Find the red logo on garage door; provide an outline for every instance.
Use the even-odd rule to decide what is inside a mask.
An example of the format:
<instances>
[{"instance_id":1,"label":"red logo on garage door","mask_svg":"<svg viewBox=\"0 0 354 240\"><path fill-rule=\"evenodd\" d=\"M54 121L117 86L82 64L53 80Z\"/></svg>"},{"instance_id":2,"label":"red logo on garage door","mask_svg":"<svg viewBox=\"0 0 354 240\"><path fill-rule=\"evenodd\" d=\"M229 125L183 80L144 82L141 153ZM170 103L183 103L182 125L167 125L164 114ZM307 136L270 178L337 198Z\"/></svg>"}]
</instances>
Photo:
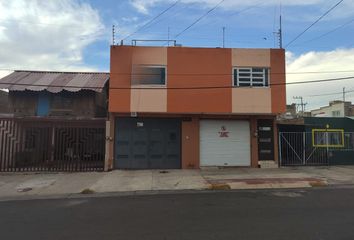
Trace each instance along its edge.
<instances>
[{"instance_id":1,"label":"red logo on garage door","mask_svg":"<svg viewBox=\"0 0 354 240\"><path fill-rule=\"evenodd\" d=\"M229 137L229 133L224 125L223 127L222 125L221 130L219 133L219 137L223 137L221 138L227 137L225 138Z\"/></svg>"}]
</instances>

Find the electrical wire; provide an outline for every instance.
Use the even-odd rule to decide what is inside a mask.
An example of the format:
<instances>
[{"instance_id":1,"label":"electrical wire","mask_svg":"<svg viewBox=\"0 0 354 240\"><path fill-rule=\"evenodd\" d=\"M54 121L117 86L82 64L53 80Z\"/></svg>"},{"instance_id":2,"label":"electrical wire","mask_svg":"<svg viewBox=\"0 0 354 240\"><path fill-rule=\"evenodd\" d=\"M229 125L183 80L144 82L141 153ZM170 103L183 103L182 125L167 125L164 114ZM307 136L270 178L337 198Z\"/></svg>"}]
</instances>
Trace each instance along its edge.
<instances>
[{"instance_id":1,"label":"electrical wire","mask_svg":"<svg viewBox=\"0 0 354 240\"><path fill-rule=\"evenodd\" d=\"M166 21L169 19L173 19L175 22L176 17L180 15L181 15L182 11L186 10L191 7L191 6L197 4L195 3L191 3L191 4L183 6L182 8L178 9L177 10L177 11L162 18L157 21L156 21L145 28L145 30L149 29L157 24L161 22ZM164 31L162 32L159 33L166 34L166 31ZM149 34L153 33L151 32L153 31L149 31ZM169 25L170 25L170 23L166 24Z\"/></svg>"},{"instance_id":2,"label":"electrical wire","mask_svg":"<svg viewBox=\"0 0 354 240\"><path fill-rule=\"evenodd\" d=\"M287 48L289 46L298 39L311 28L323 18L327 15L338 6L345 0L341 0L337 3L323 14L314 22L312 24L299 34L284 47Z\"/></svg>"},{"instance_id":3,"label":"electrical wire","mask_svg":"<svg viewBox=\"0 0 354 240\"><path fill-rule=\"evenodd\" d=\"M348 69L350 70L345 70L325 71L306 71L300 72L302 71L296 72L285 72L287 73L281 72L274 72L270 71L271 76L272 75L292 75L313 74L323 74L344 73L353 73L354 69ZM168 75L175 76L180 76L178 75L185 76L231 76L234 74L230 73L168 73ZM60 71L43 71L28 69L19 70L14 68L0 68L0 71L8 71L37 72L62 72ZM155 75L157 74L129 73L120 73L120 75L144 76ZM102 72L105 73L110 73L108 72Z\"/></svg>"},{"instance_id":4,"label":"electrical wire","mask_svg":"<svg viewBox=\"0 0 354 240\"><path fill-rule=\"evenodd\" d=\"M266 2L262 0L253 5L246 7L238 11L232 13L226 16L224 16L221 18L216 19L216 20L211 23L208 22L203 24L199 25L199 27L202 27L206 25L210 28L212 26L216 25L217 22L221 20L224 20L225 18L229 19L234 16L240 15L245 12L249 11L258 7L262 5L266 4ZM239 35L240 34L236 35L239 36ZM234 26L234 23L233 24Z\"/></svg>"},{"instance_id":5,"label":"electrical wire","mask_svg":"<svg viewBox=\"0 0 354 240\"><path fill-rule=\"evenodd\" d=\"M205 13L197 19L191 24L179 33L175 35L175 38L179 37L181 35L192 27L200 21L209 14L222 4L225 0L222 0L212 8Z\"/></svg>"},{"instance_id":6,"label":"electrical wire","mask_svg":"<svg viewBox=\"0 0 354 240\"><path fill-rule=\"evenodd\" d=\"M274 83L270 83L269 86L278 86L291 85L306 84L317 83L330 82L347 80L354 79L354 75L349 77L337 78L324 79L316 80L302 81L296 82ZM57 87L74 88L95 89L100 88L98 87L94 87L70 86L57 85L39 84L20 83L6 82L2 82L0 81L0 87L2 86L1 85L22 86L44 87ZM218 89L226 89L235 88L235 86L231 86L230 85L226 86L215 86L193 87L165 87L162 89L181 90L189 90ZM154 87L110 87L110 89L128 90L133 89L157 89Z\"/></svg>"},{"instance_id":7,"label":"electrical wire","mask_svg":"<svg viewBox=\"0 0 354 240\"><path fill-rule=\"evenodd\" d=\"M122 39L123 41L140 31L151 23L158 18L175 6L180 2L182 1L180 0L178 0L176 1L166 9L154 17L146 23L144 24L135 31L131 33Z\"/></svg>"},{"instance_id":8,"label":"electrical wire","mask_svg":"<svg viewBox=\"0 0 354 240\"><path fill-rule=\"evenodd\" d=\"M327 93L323 94L311 95L303 96L306 97L318 97L327 96L338 95L342 95L343 93L345 94L354 92L354 90L348 90L350 91L339 92Z\"/></svg>"},{"instance_id":9,"label":"electrical wire","mask_svg":"<svg viewBox=\"0 0 354 240\"><path fill-rule=\"evenodd\" d=\"M329 31L319 36L303 42L298 44L296 44L296 46L308 43L322 38L334 32L335 32L340 29L354 22L354 19L353 19L349 21Z\"/></svg>"}]
</instances>

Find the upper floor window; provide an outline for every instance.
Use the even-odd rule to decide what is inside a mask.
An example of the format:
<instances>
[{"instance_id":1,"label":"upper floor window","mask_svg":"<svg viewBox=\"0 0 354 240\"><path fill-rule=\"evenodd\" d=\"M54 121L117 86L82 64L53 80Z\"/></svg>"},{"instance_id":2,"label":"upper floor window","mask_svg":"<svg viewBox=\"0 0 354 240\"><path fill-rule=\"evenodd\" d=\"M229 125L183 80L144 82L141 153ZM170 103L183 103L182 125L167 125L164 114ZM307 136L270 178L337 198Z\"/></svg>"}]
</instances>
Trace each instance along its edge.
<instances>
[{"instance_id":1,"label":"upper floor window","mask_svg":"<svg viewBox=\"0 0 354 240\"><path fill-rule=\"evenodd\" d=\"M132 73L132 85L166 85L166 66L146 65L135 65L137 66L133 66Z\"/></svg>"},{"instance_id":2,"label":"upper floor window","mask_svg":"<svg viewBox=\"0 0 354 240\"><path fill-rule=\"evenodd\" d=\"M234 86L243 87L265 87L269 86L269 69L267 68L234 68L233 71L233 82Z\"/></svg>"},{"instance_id":3,"label":"upper floor window","mask_svg":"<svg viewBox=\"0 0 354 240\"><path fill-rule=\"evenodd\" d=\"M340 117L341 116L341 112L337 110L338 111L332 111L332 116L335 117Z\"/></svg>"}]
</instances>

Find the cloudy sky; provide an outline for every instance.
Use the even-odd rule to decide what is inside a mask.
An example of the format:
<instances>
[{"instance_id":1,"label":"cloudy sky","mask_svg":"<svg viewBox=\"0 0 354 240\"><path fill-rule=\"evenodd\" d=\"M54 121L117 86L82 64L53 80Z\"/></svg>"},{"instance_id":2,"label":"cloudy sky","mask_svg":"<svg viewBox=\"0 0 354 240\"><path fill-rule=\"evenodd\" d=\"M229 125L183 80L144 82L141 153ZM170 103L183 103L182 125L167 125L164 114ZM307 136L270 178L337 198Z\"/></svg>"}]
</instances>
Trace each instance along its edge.
<instances>
[{"instance_id":1,"label":"cloudy sky","mask_svg":"<svg viewBox=\"0 0 354 240\"><path fill-rule=\"evenodd\" d=\"M5 75L16 69L78 71L109 71L109 47L112 41L111 28L112 24L116 25L116 42L126 38L125 43L130 44L132 39L165 39L169 36L185 46L222 47L222 28L225 27L225 47L256 48L270 48L277 47L277 40L274 34L279 28L279 14L282 13L283 21L284 44L287 52L287 81L291 82L354 76L354 0L345 0L337 7L298 39L290 44L294 38L340 0L247 0L225 0L213 11L188 30L180 34L188 26L220 2L220 0L178 0L140 0L0 0L0 77ZM308 108L314 108L325 104L331 100L343 98L341 92L344 86L348 92L345 97L354 102L354 80L300 85L292 85L287 87L288 103L293 102L293 96L303 96ZM148 21L171 6L169 10L153 21ZM146 23L150 23L137 32Z\"/></svg>"}]
</instances>

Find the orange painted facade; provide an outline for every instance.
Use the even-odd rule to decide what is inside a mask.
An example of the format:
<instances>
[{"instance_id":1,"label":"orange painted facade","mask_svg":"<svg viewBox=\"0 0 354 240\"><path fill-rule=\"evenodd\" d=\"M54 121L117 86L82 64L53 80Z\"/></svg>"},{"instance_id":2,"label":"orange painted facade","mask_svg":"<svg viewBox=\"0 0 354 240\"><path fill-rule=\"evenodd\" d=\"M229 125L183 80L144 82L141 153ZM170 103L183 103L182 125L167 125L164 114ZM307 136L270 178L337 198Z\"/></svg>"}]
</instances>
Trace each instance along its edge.
<instances>
[{"instance_id":1,"label":"orange painted facade","mask_svg":"<svg viewBox=\"0 0 354 240\"><path fill-rule=\"evenodd\" d=\"M190 118L190 121L181 121L181 168L199 168L200 162L200 138L199 134L200 128L199 124L201 119L242 119L250 122L251 150L251 167L258 167L258 159L257 119L275 119L276 115L285 111L286 104L285 71L285 51L281 49L238 49L216 48L157 47L111 46L111 72L109 98L109 105L110 119L120 116L129 116L133 112L140 116L155 117ZM233 67L241 67L245 68L258 67L269 68L269 80L270 86L264 87L233 87ZM132 85L133 72L134 66L166 66L166 84L155 86L146 85L142 86ZM108 169L113 168L113 139L110 143L110 156L107 161ZM274 154L275 161L277 161L277 151L275 148ZM114 129L114 124L111 119L111 133ZM276 134L274 134L275 147L277 146Z\"/></svg>"},{"instance_id":2,"label":"orange painted facade","mask_svg":"<svg viewBox=\"0 0 354 240\"><path fill-rule=\"evenodd\" d=\"M191 121L182 121L182 160L181 158L182 164L182 168L185 169L195 169L199 168L199 119L197 118L192 118Z\"/></svg>"},{"instance_id":3,"label":"orange painted facade","mask_svg":"<svg viewBox=\"0 0 354 240\"><path fill-rule=\"evenodd\" d=\"M170 47L166 48L122 46L111 46L111 68L109 112L148 112L171 113L199 113L252 114L278 114L285 111L286 102L285 81L285 52L281 49L235 49ZM245 87L239 88L233 86L233 67L265 67L270 69L270 87L259 88ZM165 86L134 86L132 90L132 70L135 65L165 66L167 70Z\"/></svg>"},{"instance_id":4,"label":"orange painted facade","mask_svg":"<svg viewBox=\"0 0 354 240\"><path fill-rule=\"evenodd\" d=\"M272 103L272 113L275 114L279 114L285 112L286 108L286 96L285 73L285 53L283 49L273 49L271 52L271 72L270 77L272 86L271 87L272 93L271 91Z\"/></svg>"},{"instance_id":5,"label":"orange painted facade","mask_svg":"<svg viewBox=\"0 0 354 240\"><path fill-rule=\"evenodd\" d=\"M168 79L167 86L168 90L167 107L168 112L179 113L227 113L231 112L231 88L209 88L224 86L231 87L231 49L225 49L189 48L168 48ZM193 89L182 89L188 87ZM204 87L206 89L197 89Z\"/></svg>"}]
</instances>

